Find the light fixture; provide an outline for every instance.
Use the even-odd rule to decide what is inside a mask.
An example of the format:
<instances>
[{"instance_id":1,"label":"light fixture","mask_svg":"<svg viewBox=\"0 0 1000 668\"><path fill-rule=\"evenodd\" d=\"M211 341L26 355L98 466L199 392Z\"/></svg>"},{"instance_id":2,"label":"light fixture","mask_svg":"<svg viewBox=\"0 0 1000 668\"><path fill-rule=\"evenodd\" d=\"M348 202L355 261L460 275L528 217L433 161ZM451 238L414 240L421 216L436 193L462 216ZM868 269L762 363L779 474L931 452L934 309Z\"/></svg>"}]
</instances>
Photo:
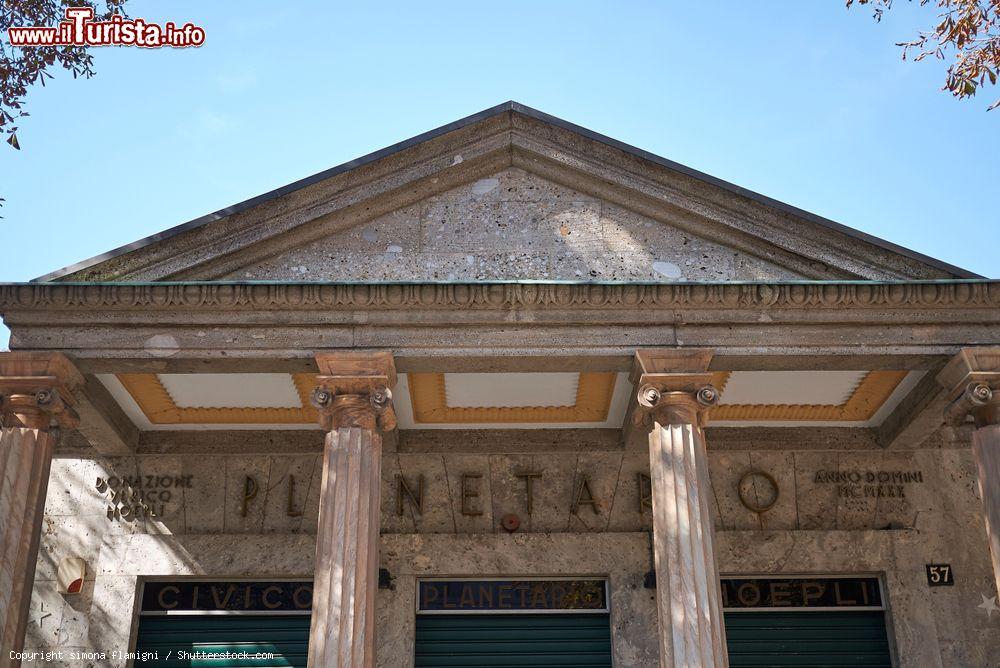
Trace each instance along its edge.
<instances>
[{"instance_id":1,"label":"light fixture","mask_svg":"<svg viewBox=\"0 0 1000 668\"><path fill-rule=\"evenodd\" d=\"M82 558L76 557L65 557L59 563L57 570L57 589L60 594L78 594L82 591L87 570L86 563Z\"/></svg>"}]
</instances>

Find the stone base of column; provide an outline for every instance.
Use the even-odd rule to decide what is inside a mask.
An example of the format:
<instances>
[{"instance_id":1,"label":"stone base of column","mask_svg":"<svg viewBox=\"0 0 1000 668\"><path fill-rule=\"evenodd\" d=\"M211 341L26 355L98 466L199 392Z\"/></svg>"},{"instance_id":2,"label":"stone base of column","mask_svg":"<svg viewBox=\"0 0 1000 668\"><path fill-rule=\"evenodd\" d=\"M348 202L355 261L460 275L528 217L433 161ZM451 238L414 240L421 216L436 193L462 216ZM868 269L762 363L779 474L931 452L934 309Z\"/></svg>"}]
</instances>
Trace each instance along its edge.
<instances>
[{"instance_id":1,"label":"stone base of column","mask_svg":"<svg viewBox=\"0 0 1000 668\"><path fill-rule=\"evenodd\" d=\"M380 496L381 436L372 429L345 427L327 433L326 440L317 535L317 551L308 665L312 668L369 668L375 665L374 631L378 570L378 546Z\"/></svg>"},{"instance_id":2,"label":"stone base of column","mask_svg":"<svg viewBox=\"0 0 1000 668\"><path fill-rule=\"evenodd\" d=\"M0 666L9 667L19 666L21 662L10 659L10 652L22 650L27 622L45 500L54 440L49 433L35 429L13 427L0 429Z\"/></svg>"},{"instance_id":3,"label":"stone base of column","mask_svg":"<svg viewBox=\"0 0 1000 668\"><path fill-rule=\"evenodd\" d=\"M656 423L649 436L650 452L657 604L660 627L661 667L728 666L718 574L714 552L714 533L713 520L707 496L710 492L706 454L699 427L692 424L662 425Z\"/></svg>"}]
</instances>

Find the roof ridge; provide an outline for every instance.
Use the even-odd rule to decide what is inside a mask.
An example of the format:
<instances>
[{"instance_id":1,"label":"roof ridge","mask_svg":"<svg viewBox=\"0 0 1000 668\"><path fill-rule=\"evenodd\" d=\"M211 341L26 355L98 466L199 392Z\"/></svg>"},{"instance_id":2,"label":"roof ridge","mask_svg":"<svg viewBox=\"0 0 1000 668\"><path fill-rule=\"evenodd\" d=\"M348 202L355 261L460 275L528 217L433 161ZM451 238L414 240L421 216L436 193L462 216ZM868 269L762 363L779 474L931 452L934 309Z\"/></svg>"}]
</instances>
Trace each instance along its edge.
<instances>
[{"instance_id":1,"label":"roof ridge","mask_svg":"<svg viewBox=\"0 0 1000 668\"><path fill-rule=\"evenodd\" d=\"M928 265L961 278L980 279L985 277L959 267L745 188L538 110L513 100L509 100L502 103L298 180L262 194L62 268L36 278L31 282L50 282L155 243L225 218L271 200L305 188L332 177L449 133L505 113L516 113L566 130L748 199Z\"/></svg>"}]
</instances>

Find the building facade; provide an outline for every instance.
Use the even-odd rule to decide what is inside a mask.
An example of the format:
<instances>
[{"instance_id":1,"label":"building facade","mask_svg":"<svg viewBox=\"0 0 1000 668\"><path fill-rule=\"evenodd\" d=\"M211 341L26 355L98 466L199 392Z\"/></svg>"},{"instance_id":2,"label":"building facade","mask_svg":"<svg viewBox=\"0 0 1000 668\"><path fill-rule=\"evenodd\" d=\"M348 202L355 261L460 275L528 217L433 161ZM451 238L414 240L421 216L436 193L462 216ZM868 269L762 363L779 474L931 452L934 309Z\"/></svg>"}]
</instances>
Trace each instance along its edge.
<instances>
[{"instance_id":1,"label":"building facade","mask_svg":"<svg viewBox=\"0 0 1000 668\"><path fill-rule=\"evenodd\" d=\"M12 332L11 352L0 353L0 557L0 627L4 665L50 664L76 666L207 665L183 652L231 653L217 665L373 666L1000 666L1000 426L1000 285L513 103L508 103L27 284L0 284L0 312Z\"/></svg>"}]
</instances>

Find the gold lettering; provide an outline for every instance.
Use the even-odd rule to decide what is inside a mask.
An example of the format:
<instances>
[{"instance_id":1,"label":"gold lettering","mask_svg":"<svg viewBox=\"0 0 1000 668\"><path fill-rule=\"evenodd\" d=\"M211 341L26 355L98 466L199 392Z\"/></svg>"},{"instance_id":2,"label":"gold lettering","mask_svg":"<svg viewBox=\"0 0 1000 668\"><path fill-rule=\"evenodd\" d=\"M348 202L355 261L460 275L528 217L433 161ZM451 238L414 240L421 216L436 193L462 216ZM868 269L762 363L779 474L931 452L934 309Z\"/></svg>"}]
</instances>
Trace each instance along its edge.
<instances>
[{"instance_id":1,"label":"gold lettering","mask_svg":"<svg viewBox=\"0 0 1000 668\"><path fill-rule=\"evenodd\" d=\"M492 588L488 586L483 586L481 585L479 589L479 607L482 609L491 609L494 605Z\"/></svg>"},{"instance_id":2,"label":"gold lettering","mask_svg":"<svg viewBox=\"0 0 1000 668\"><path fill-rule=\"evenodd\" d=\"M425 607L431 603L436 602L439 592L436 586L428 582L429 586L421 587L424 598L424 605Z\"/></svg>"},{"instance_id":3,"label":"gold lettering","mask_svg":"<svg viewBox=\"0 0 1000 668\"><path fill-rule=\"evenodd\" d=\"M807 581L803 581L802 586L802 593L804 605L808 606L812 601L820 600L825 590L825 585L819 582Z\"/></svg>"},{"instance_id":4,"label":"gold lettering","mask_svg":"<svg viewBox=\"0 0 1000 668\"><path fill-rule=\"evenodd\" d=\"M446 583L443 587L443 598L442 607L446 608L453 609L457 607L455 603L449 603L448 598L449 588Z\"/></svg>"},{"instance_id":5,"label":"gold lettering","mask_svg":"<svg viewBox=\"0 0 1000 668\"><path fill-rule=\"evenodd\" d=\"M300 586L294 590L292 597L293 599L293 603L297 609L303 609L301 610L309 609L311 605L312 593L312 587ZM308 599L303 595L309 594Z\"/></svg>"},{"instance_id":6,"label":"gold lettering","mask_svg":"<svg viewBox=\"0 0 1000 668\"><path fill-rule=\"evenodd\" d=\"M520 583L516 588L520 593L520 608L527 608L527 595L530 590L530 586L525 583Z\"/></svg>"},{"instance_id":7,"label":"gold lettering","mask_svg":"<svg viewBox=\"0 0 1000 668\"><path fill-rule=\"evenodd\" d=\"M551 608L554 609L566 608L567 606L568 593L564 586L557 584L553 584L551 587Z\"/></svg>"},{"instance_id":8,"label":"gold lettering","mask_svg":"<svg viewBox=\"0 0 1000 668\"><path fill-rule=\"evenodd\" d=\"M470 482L479 480L483 477L482 474L463 474L461 480L461 514L468 516L479 516L483 515L482 509L473 508L469 501L480 496L478 487L474 489L470 487Z\"/></svg>"},{"instance_id":9,"label":"gold lettering","mask_svg":"<svg viewBox=\"0 0 1000 668\"><path fill-rule=\"evenodd\" d=\"M251 598L252 588L249 584L244 587L244 609L249 610L251 606Z\"/></svg>"},{"instance_id":10,"label":"gold lettering","mask_svg":"<svg viewBox=\"0 0 1000 668\"><path fill-rule=\"evenodd\" d=\"M248 513L248 508L249 504L256 496L258 492L258 485L256 480L250 476L246 476L244 482L244 490L241 505L241 516L246 517Z\"/></svg>"},{"instance_id":11,"label":"gold lettering","mask_svg":"<svg viewBox=\"0 0 1000 668\"><path fill-rule=\"evenodd\" d=\"M294 475L289 475L288 493L286 514L290 517L300 517L304 512L295 509L294 500L295 479Z\"/></svg>"},{"instance_id":12,"label":"gold lettering","mask_svg":"<svg viewBox=\"0 0 1000 668\"><path fill-rule=\"evenodd\" d=\"M544 609L547 608L546 592L544 586L541 584L537 584L532 587L531 608L540 608Z\"/></svg>"},{"instance_id":13,"label":"gold lettering","mask_svg":"<svg viewBox=\"0 0 1000 668\"><path fill-rule=\"evenodd\" d=\"M218 588L214 586L211 589L213 600L217 609L226 609L231 598L236 589L236 585L230 584L226 589L226 594L224 599L220 599L218 592Z\"/></svg>"},{"instance_id":14,"label":"gold lettering","mask_svg":"<svg viewBox=\"0 0 1000 668\"><path fill-rule=\"evenodd\" d=\"M771 601L773 605L783 607L792 606L790 586L788 582L771 582Z\"/></svg>"},{"instance_id":15,"label":"gold lettering","mask_svg":"<svg viewBox=\"0 0 1000 668\"><path fill-rule=\"evenodd\" d=\"M857 605L857 600L847 599L843 598L840 587L840 582L836 581L834 583L834 589L836 604L839 605Z\"/></svg>"},{"instance_id":16,"label":"gold lettering","mask_svg":"<svg viewBox=\"0 0 1000 668\"><path fill-rule=\"evenodd\" d=\"M397 514L401 517L404 513L404 495L409 498L410 504L417 509L418 514L423 514L424 484L425 479L423 475L418 476L417 491L415 495L404 477L400 474L396 474L396 498Z\"/></svg>"},{"instance_id":17,"label":"gold lettering","mask_svg":"<svg viewBox=\"0 0 1000 668\"><path fill-rule=\"evenodd\" d=\"M475 608L475 601L471 587L467 584L464 584L460 596L460 600L459 607Z\"/></svg>"},{"instance_id":18,"label":"gold lettering","mask_svg":"<svg viewBox=\"0 0 1000 668\"><path fill-rule=\"evenodd\" d=\"M175 596L180 593L180 589L175 586L171 585L163 587L159 592L157 599L160 607L166 610L175 608L179 605L179 601L175 599L173 602L169 603L166 602L164 595L168 590L172 590Z\"/></svg>"},{"instance_id":19,"label":"gold lettering","mask_svg":"<svg viewBox=\"0 0 1000 668\"><path fill-rule=\"evenodd\" d=\"M269 601L269 594L273 592L276 593L280 593L281 589L275 585L271 585L263 590L261 597L263 606L269 609L275 609L280 607L281 605L280 601L274 602Z\"/></svg>"},{"instance_id":20,"label":"gold lettering","mask_svg":"<svg viewBox=\"0 0 1000 668\"><path fill-rule=\"evenodd\" d=\"M533 481L542 477L542 472L524 472L517 474L517 477L521 478L525 481L526 489L526 509L529 516L533 511Z\"/></svg>"},{"instance_id":21,"label":"gold lettering","mask_svg":"<svg viewBox=\"0 0 1000 668\"><path fill-rule=\"evenodd\" d=\"M581 476L580 481L577 486L576 492L574 496L574 501L571 510L572 513L577 514L581 505L589 505L595 514L600 514L599 502L595 499L590 486L588 476Z\"/></svg>"},{"instance_id":22,"label":"gold lettering","mask_svg":"<svg viewBox=\"0 0 1000 668\"><path fill-rule=\"evenodd\" d=\"M737 590L737 597L741 604L746 607L754 607L759 604L761 597L761 593L759 587L754 583L747 582L739 586Z\"/></svg>"},{"instance_id":23,"label":"gold lettering","mask_svg":"<svg viewBox=\"0 0 1000 668\"><path fill-rule=\"evenodd\" d=\"M512 600L513 592L510 585L504 584L499 587L499 609L510 609L512 606Z\"/></svg>"},{"instance_id":24,"label":"gold lettering","mask_svg":"<svg viewBox=\"0 0 1000 668\"><path fill-rule=\"evenodd\" d=\"M195 584L192 587L192 598L191 609L198 609L198 603L199 585Z\"/></svg>"}]
</instances>

